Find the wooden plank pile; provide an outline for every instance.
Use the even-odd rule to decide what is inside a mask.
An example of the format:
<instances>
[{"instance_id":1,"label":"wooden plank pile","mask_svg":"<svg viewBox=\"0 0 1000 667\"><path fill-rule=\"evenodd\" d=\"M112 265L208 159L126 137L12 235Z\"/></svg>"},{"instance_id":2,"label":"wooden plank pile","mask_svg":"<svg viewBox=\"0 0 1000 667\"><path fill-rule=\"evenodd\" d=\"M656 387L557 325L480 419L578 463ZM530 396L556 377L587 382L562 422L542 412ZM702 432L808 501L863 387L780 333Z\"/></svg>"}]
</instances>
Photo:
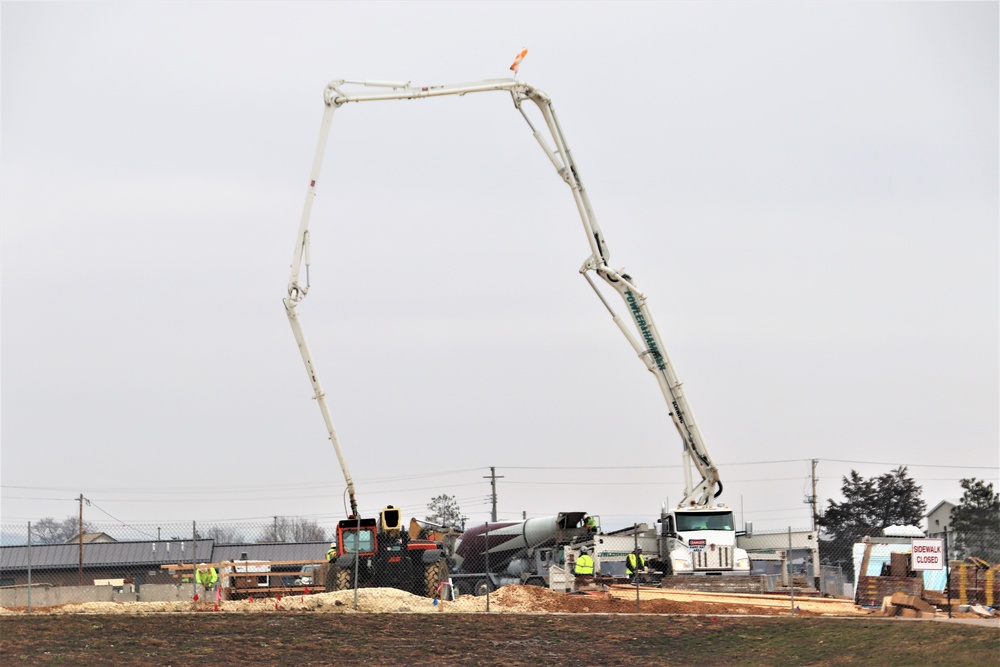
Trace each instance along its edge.
<instances>
[{"instance_id":1,"label":"wooden plank pile","mask_svg":"<svg viewBox=\"0 0 1000 667\"><path fill-rule=\"evenodd\" d=\"M662 599L680 602L725 604L743 607L752 607L783 608L791 610L792 601L790 595L734 593L673 589L639 587L638 594L640 601ZM794 601L795 607L801 610L824 615L858 615L863 613L850 599L807 597L795 596ZM637 591L636 586L622 585L613 585L607 590L613 597L630 600L636 599Z\"/></svg>"},{"instance_id":2,"label":"wooden plank pile","mask_svg":"<svg viewBox=\"0 0 1000 667\"><path fill-rule=\"evenodd\" d=\"M885 598L899 592L919 598L924 592L922 579L918 577L896 576L860 576L855 599L859 605L867 607L878 607Z\"/></svg>"},{"instance_id":3,"label":"wooden plank pile","mask_svg":"<svg viewBox=\"0 0 1000 667\"><path fill-rule=\"evenodd\" d=\"M928 602L920 597L897 591L890 596L884 597L881 610L886 616L899 616L909 618L933 618L937 612L936 608Z\"/></svg>"}]
</instances>

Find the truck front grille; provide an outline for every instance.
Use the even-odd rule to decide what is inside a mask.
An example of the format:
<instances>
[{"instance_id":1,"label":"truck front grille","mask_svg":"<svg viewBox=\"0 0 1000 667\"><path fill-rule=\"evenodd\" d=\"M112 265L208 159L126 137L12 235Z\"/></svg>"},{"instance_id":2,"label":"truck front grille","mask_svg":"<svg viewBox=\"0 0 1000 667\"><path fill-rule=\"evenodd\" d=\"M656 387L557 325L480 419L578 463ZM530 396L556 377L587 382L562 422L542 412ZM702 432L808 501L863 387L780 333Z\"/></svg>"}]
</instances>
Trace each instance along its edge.
<instances>
[{"instance_id":1,"label":"truck front grille","mask_svg":"<svg viewBox=\"0 0 1000 667\"><path fill-rule=\"evenodd\" d=\"M702 551L692 551L693 566L695 570L708 570L733 569L733 548L729 546L709 545Z\"/></svg>"}]
</instances>

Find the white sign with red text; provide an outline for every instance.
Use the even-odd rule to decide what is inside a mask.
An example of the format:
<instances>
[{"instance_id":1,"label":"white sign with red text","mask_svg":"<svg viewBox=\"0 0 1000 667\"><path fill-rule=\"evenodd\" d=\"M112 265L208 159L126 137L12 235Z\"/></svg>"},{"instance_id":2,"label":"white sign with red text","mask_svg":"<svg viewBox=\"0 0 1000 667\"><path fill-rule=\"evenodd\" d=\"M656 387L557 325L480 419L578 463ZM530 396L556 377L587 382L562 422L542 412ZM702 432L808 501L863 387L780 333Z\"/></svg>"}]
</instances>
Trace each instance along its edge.
<instances>
[{"instance_id":1,"label":"white sign with red text","mask_svg":"<svg viewBox=\"0 0 1000 667\"><path fill-rule=\"evenodd\" d=\"M912 548L912 563L911 567L913 571L934 570L941 570L945 568L944 555L943 540L939 539L919 538L915 538L911 540Z\"/></svg>"}]
</instances>

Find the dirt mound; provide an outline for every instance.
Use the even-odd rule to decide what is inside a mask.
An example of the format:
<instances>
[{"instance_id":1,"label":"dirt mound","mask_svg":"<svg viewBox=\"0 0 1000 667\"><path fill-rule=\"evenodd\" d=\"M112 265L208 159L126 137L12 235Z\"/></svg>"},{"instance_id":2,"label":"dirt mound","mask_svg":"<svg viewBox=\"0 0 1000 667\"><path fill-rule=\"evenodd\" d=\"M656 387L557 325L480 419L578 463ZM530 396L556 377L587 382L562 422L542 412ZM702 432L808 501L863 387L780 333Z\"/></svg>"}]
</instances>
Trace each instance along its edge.
<instances>
[{"instance_id":1,"label":"dirt mound","mask_svg":"<svg viewBox=\"0 0 1000 667\"><path fill-rule=\"evenodd\" d=\"M481 613L487 610L486 596L461 596L453 601L437 601L392 588L364 588L357 591L357 607L355 611L355 591L351 590L305 595L214 602L210 600L155 602L92 602L33 609L33 613L64 614L129 614L134 615L176 613L223 612L234 613L296 612L369 613ZM490 611L496 613L629 613L718 615L735 614L788 614L788 610L755 606L751 604L736 605L659 599L637 601L613 597L606 593L566 594L535 586L509 585L492 592L489 597ZM21 607L8 609L0 608L0 615L27 613L27 608ZM801 615L811 615L802 610Z\"/></svg>"}]
</instances>

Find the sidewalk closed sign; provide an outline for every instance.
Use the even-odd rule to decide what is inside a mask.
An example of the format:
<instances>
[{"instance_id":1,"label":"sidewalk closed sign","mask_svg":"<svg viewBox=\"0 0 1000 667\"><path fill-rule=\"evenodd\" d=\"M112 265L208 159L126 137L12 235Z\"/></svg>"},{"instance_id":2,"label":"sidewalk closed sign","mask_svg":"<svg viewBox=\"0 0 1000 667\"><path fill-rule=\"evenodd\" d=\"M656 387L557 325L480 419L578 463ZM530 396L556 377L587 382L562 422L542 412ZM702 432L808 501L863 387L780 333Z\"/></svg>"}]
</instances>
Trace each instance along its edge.
<instances>
[{"instance_id":1,"label":"sidewalk closed sign","mask_svg":"<svg viewBox=\"0 0 1000 667\"><path fill-rule=\"evenodd\" d=\"M944 559L943 539L918 539L916 538L912 540L912 570L916 571L931 570L941 570L945 568Z\"/></svg>"}]
</instances>

